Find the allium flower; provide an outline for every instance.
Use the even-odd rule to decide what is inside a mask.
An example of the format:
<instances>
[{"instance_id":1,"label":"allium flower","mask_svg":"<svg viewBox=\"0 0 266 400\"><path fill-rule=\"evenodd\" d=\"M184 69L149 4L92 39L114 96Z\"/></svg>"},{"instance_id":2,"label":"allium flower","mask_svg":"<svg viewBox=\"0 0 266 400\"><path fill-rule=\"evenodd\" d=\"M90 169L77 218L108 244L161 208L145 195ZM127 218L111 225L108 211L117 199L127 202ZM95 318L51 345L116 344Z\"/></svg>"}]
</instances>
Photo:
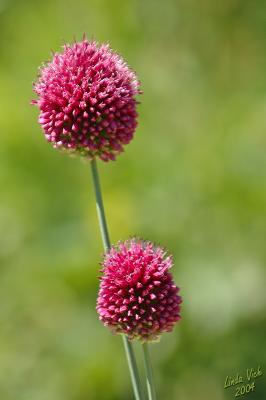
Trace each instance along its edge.
<instances>
[{"instance_id":1,"label":"allium flower","mask_svg":"<svg viewBox=\"0 0 266 400\"><path fill-rule=\"evenodd\" d=\"M180 308L181 298L178 294L179 290L173 282L173 278L169 271L172 265L172 257L166 255L163 249L154 245L149 242L133 239L124 243L119 243L116 247L112 247L110 251L106 253L102 264L103 268L97 305L97 309L101 321L115 333L124 333L131 339L139 339L142 341L149 341L156 340L164 332L171 332L175 324L180 318Z\"/></svg>"},{"instance_id":2,"label":"allium flower","mask_svg":"<svg viewBox=\"0 0 266 400\"><path fill-rule=\"evenodd\" d=\"M62 53L54 54L52 61L42 66L40 70L39 79L34 86L34 90L38 95L38 100L31 101L40 108L39 122L43 129L47 141L52 143L54 147L68 150L73 153L77 153L91 159L98 156L105 161L114 160L116 155L123 151L123 146L131 142L137 123L136 102L135 95L139 93L139 83L134 72L130 69L120 56L111 50L107 44L100 45L94 41L87 41L84 37L83 41L69 45L65 45Z\"/></svg>"}]
</instances>

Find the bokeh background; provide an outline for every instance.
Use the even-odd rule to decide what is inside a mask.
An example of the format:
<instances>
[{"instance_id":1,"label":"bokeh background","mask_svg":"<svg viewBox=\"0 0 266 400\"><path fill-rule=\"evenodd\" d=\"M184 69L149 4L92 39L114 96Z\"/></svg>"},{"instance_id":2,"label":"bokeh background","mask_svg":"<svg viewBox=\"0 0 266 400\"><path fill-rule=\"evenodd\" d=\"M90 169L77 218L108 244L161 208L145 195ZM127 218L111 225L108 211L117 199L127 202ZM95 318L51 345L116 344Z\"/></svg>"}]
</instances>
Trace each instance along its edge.
<instances>
[{"instance_id":1,"label":"bokeh background","mask_svg":"<svg viewBox=\"0 0 266 400\"><path fill-rule=\"evenodd\" d=\"M50 58L51 50L59 50L62 43L81 38L84 32L100 41L108 41L114 49L121 53L138 73L144 93L139 108L139 126L134 140L116 162L99 164L112 242L136 234L167 246L174 255L175 265L173 271L184 300L181 322L172 334L167 334L151 349L159 400L225 400L235 398L235 389L223 389L226 376L244 375L247 368L262 366L265 375L256 380L255 391L245 396L251 400L266 399L266 331L265 217L266 213L266 3L258 0L163 0L45 0L0 0L0 265L0 400L120 400L133 398L126 363L120 338L111 335L98 321L95 309L102 246L98 228L89 166L77 159L66 157L47 144L37 123L38 110L30 106L32 87L39 65Z\"/></svg>"}]
</instances>

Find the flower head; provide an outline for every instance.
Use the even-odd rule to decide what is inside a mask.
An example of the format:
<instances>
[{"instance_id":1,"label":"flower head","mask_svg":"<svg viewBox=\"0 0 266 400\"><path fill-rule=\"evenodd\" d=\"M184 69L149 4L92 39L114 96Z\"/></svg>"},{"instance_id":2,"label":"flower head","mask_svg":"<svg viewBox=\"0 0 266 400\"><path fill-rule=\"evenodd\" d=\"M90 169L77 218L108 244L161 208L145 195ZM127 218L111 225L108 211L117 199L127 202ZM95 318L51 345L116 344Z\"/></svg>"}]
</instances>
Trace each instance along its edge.
<instances>
[{"instance_id":1,"label":"flower head","mask_svg":"<svg viewBox=\"0 0 266 400\"><path fill-rule=\"evenodd\" d=\"M100 45L94 41L89 41L85 39L80 42L69 45L65 45L62 53L55 53L51 62L46 64L41 67L38 81L34 84L34 91L38 94L38 99L31 102L40 108L39 122L43 129L47 141L52 143L54 147L67 150L73 153L77 153L91 159L98 156L105 161L114 160L116 155L123 151L123 147L131 141L137 124L136 102L135 95L139 93L139 83L134 72L130 69L120 56L111 50L107 44Z\"/></svg>"},{"instance_id":2,"label":"flower head","mask_svg":"<svg viewBox=\"0 0 266 400\"><path fill-rule=\"evenodd\" d=\"M149 242L133 239L113 247L106 253L102 264L103 268L97 305L97 309L101 321L115 333L125 333L131 339L139 339L142 341L150 341L158 339L163 332L171 332L175 324L180 318L180 308L181 298L178 294L179 290L173 282L173 278L169 271L172 265L172 257L166 255L163 249Z\"/></svg>"}]
</instances>

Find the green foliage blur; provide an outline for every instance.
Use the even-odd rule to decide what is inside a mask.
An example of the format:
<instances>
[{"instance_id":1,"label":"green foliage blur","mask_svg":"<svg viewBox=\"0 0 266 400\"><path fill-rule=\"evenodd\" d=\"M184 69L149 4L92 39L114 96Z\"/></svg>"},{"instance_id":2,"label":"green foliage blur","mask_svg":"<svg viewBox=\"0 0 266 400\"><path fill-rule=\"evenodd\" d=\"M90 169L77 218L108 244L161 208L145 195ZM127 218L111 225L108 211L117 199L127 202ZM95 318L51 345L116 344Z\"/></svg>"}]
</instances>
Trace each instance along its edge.
<instances>
[{"instance_id":1,"label":"green foliage blur","mask_svg":"<svg viewBox=\"0 0 266 400\"><path fill-rule=\"evenodd\" d=\"M151 348L158 398L164 400L227 400L235 398L235 388L223 389L226 376L245 375L247 368L261 367L265 375L255 380L255 390L243 397L249 400L263 400L266 396L266 318L265 230L266 202L266 3L258 0L163 0L23 0L0 0L0 185L0 400L112 400L133 399L127 367L120 338L112 335L99 323L95 309L102 246L97 221L89 166L78 159L65 156L48 145L37 122L38 109L31 106L32 82L36 79L38 66L51 57L51 50L58 51L63 43L81 38L84 32L91 38L109 42L137 72L144 92L139 109L139 125L134 140L116 162L99 163L108 221L113 242L135 235L155 241L167 247L174 256L175 264L173 272L183 298L182 320L172 334L166 334Z\"/></svg>"}]
</instances>

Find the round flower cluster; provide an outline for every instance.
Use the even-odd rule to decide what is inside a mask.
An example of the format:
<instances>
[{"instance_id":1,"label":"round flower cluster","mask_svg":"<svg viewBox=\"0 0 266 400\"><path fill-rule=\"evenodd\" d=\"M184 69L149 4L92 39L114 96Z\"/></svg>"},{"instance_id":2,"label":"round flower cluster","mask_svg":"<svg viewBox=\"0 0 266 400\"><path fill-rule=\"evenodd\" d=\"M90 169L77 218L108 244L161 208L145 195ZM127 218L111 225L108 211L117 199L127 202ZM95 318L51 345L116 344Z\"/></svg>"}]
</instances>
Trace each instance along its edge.
<instances>
[{"instance_id":1,"label":"round flower cluster","mask_svg":"<svg viewBox=\"0 0 266 400\"><path fill-rule=\"evenodd\" d=\"M41 67L38 81L34 85L34 91L38 94L38 99L31 102L40 108L39 122L43 129L47 141L52 143L54 147L67 150L73 153L77 153L90 159L99 156L103 161L114 160L117 154L123 151L123 146L129 143L132 139L137 123L136 101L135 97L139 92L139 83L134 72L130 69L120 56L111 50L107 44L100 45L96 42L84 40L71 45L65 45L62 53L56 53L51 62Z\"/></svg>"},{"instance_id":2,"label":"round flower cluster","mask_svg":"<svg viewBox=\"0 0 266 400\"><path fill-rule=\"evenodd\" d=\"M99 293L97 303L97 310L101 321L115 333L124 333L131 339L139 339L142 341L150 341L157 340L162 333L172 331L175 324L180 318L180 309L181 297L178 295L179 289L173 282L173 278L169 271L172 266L172 257L166 255L163 249L154 245L150 242L133 239L124 243L119 243L116 247L112 247L105 255L102 264L103 267Z\"/></svg>"}]
</instances>

